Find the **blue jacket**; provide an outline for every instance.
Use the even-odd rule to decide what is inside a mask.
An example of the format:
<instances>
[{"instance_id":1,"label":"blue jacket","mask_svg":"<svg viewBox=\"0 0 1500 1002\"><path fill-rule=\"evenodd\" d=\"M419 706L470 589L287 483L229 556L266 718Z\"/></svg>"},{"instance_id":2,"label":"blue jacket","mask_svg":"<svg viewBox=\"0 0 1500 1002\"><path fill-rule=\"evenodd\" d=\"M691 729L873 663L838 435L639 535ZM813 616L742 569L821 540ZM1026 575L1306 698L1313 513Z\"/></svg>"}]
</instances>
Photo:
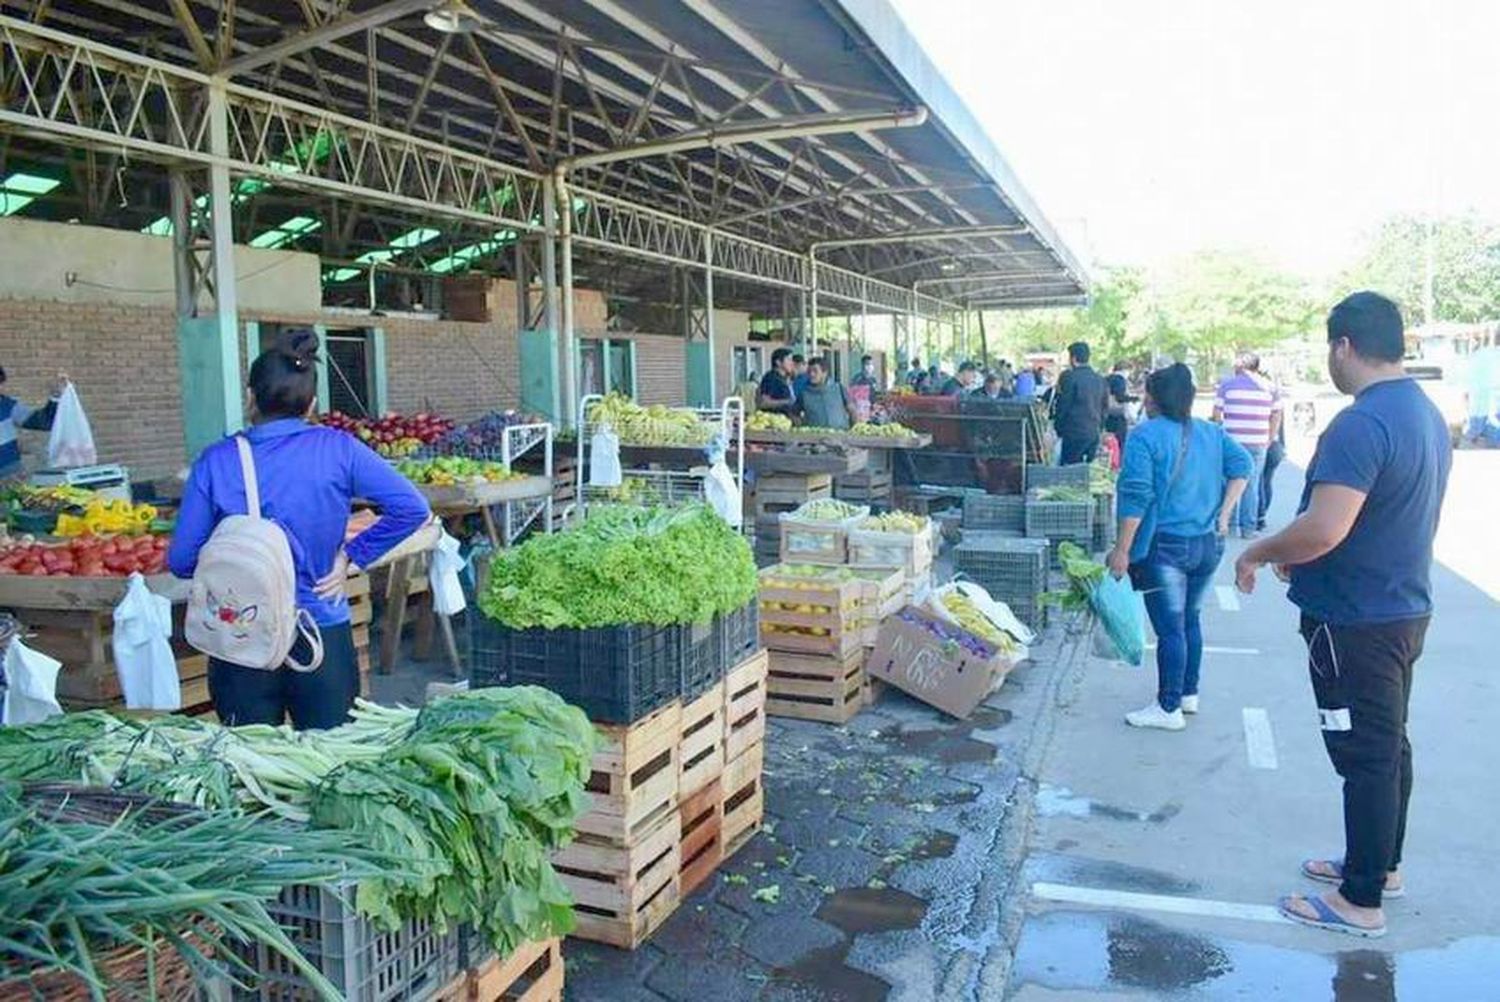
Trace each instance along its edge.
<instances>
[{"instance_id":1,"label":"blue jacket","mask_svg":"<svg viewBox=\"0 0 1500 1002\"><path fill-rule=\"evenodd\" d=\"M425 499L410 482L359 440L343 431L311 425L299 419L280 419L250 428L247 434L252 446L263 515L278 522L288 534L297 574L297 601L321 627L347 623L351 617L346 600L325 601L314 594L314 584L330 571L344 538L354 497L376 504L383 517L344 546L351 562L365 568L423 525L431 513ZM247 513L246 494L236 445L231 436L206 448L194 464L184 494L168 556L169 569L180 578L192 577L200 551L223 516Z\"/></svg>"},{"instance_id":2,"label":"blue jacket","mask_svg":"<svg viewBox=\"0 0 1500 1002\"><path fill-rule=\"evenodd\" d=\"M1145 558L1155 533L1189 537L1201 536L1215 531L1215 520L1222 506L1227 480L1249 477L1253 469L1250 455L1217 424L1195 419L1190 421L1188 452L1175 483L1171 480L1184 439L1182 423L1160 416L1138 426L1128 436L1117 486L1117 507L1119 518L1138 517L1142 519L1129 556L1133 562Z\"/></svg>"}]
</instances>

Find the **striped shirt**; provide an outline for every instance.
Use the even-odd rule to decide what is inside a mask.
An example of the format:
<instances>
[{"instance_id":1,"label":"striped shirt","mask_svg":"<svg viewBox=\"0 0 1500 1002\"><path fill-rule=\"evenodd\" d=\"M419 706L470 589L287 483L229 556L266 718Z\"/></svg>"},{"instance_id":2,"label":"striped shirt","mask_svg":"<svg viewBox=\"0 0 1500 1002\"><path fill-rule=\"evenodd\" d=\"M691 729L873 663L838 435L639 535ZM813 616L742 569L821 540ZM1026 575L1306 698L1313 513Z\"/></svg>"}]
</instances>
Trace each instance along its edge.
<instances>
[{"instance_id":1,"label":"striped shirt","mask_svg":"<svg viewBox=\"0 0 1500 1002\"><path fill-rule=\"evenodd\" d=\"M1268 383L1247 372L1241 372L1219 383L1214 404L1222 412L1224 429L1240 444L1247 447L1268 447L1271 441L1271 418L1282 406L1277 391Z\"/></svg>"}]
</instances>

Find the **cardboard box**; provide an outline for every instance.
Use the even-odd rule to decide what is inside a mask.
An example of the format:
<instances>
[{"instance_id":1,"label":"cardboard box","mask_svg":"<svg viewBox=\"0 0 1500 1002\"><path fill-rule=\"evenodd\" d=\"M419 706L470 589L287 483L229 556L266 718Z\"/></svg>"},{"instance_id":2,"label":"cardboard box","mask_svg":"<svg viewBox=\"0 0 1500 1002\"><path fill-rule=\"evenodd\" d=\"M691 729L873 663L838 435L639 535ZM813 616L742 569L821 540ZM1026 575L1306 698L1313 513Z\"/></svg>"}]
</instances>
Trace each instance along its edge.
<instances>
[{"instance_id":1,"label":"cardboard box","mask_svg":"<svg viewBox=\"0 0 1500 1002\"><path fill-rule=\"evenodd\" d=\"M984 641L912 605L887 618L866 664L866 672L957 718L965 719L990 692L998 687L1012 666L1012 659Z\"/></svg>"}]
</instances>

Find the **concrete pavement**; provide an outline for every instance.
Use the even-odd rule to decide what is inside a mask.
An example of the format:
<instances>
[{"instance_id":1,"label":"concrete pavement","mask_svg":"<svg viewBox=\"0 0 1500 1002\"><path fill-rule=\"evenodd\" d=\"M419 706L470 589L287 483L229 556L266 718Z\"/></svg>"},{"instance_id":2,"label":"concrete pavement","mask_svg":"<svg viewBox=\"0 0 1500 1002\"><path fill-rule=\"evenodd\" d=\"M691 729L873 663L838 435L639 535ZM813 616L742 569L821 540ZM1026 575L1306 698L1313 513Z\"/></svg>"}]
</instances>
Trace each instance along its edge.
<instances>
[{"instance_id":1,"label":"concrete pavement","mask_svg":"<svg viewBox=\"0 0 1500 1002\"><path fill-rule=\"evenodd\" d=\"M1125 727L1120 717L1154 695L1154 665L1138 670L1087 659L1062 670L1055 731L1035 774L1034 822L1014 904L1022 914L1007 996L1019 1000L1134 997L1379 1000L1500 1000L1500 879L1490 835L1500 823L1495 797L1500 751L1496 614L1500 609L1500 534L1494 527L1495 498L1500 497L1500 453L1459 453L1438 546L1435 617L1416 676L1411 726L1416 772L1405 872L1409 896L1386 905L1390 934L1383 940L1359 940L1279 922L1269 908L1280 894L1318 890L1297 873L1303 857L1341 854L1342 834L1338 781L1322 747L1294 611L1269 574L1248 598L1223 589L1208 596L1202 711L1182 733L1143 732ZM1273 523L1290 519L1303 478L1300 467L1283 465ZM1235 543L1217 580L1229 585Z\"/></svg>"}]
</instances>

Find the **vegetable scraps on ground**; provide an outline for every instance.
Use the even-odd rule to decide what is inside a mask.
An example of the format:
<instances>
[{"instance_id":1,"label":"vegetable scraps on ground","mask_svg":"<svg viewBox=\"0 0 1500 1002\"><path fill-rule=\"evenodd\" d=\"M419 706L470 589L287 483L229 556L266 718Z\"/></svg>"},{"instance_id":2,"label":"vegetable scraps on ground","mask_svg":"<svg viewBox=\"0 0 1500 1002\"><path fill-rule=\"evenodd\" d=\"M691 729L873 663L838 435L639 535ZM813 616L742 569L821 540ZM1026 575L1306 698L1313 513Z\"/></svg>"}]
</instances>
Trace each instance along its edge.
<instances>
[{"instance_id":1,"label":"vegetable scraps on ground","mask_svg":"<svg viewBox=\"0 0 1500 1002\"><path fill-rule=\"evenodd\" d=\"M147 804L129 807L113 821L87 820L70 810L70 801L39 803L23 796L15 783L0 783L0 937L0 995L10 998L12 989L41 998L57 990L58 971L77 975L100 1000L110 988L99 966L108 950L134 945L153 950L167 943L200 975L239 978L252 973L227 942L260 943L285 958L326 1001L343 997L295 947L265 908L287 885L329 885L351 878L368 877L401 866L399 859L365 847L350 832L313 830L255 819L236 812L163 812Z\"/></svg>"},{"instance_id":2,"label":"vegetable scraps on ground","mask_svg":"<svg viewBox=\"0 0 1500 1002\"><path fill-rule=\"evenodd\" d=\"M358 842L402 861L402 868L361 882L357 907L387 928L406 918L473 923L502 954L527 941L545 940L571 930L571 902L550 866L550 853L571 838L574 822L587 806L584 791L596 738L584 714L544 688L510 687L455 693L416 711L360 704L354 723L327 731L295 732L285 727L253 726L230 728L178 716L126 721L97 711L65 716L27 727L0 729L0 776L34 780L78 780L220 809L233 808L358 834Z\"/></svg>"},{"instance_id":3,"label":"vegetable scraps on ground","mask_svg":"<svg viewBox=\"0 0 1500 1002\"><path fill-rule=\"evenodd\" d=\"M662 625L700 623L745 606L756 597L757 583L753 554L747 541L709 508L697 503L676 508L592 507L588 518L579 526L558 533L535 536L522 545L497 555L480 606L487 615L512 628L595 628L635 622Z\"/></svg>"}]
</instances>

